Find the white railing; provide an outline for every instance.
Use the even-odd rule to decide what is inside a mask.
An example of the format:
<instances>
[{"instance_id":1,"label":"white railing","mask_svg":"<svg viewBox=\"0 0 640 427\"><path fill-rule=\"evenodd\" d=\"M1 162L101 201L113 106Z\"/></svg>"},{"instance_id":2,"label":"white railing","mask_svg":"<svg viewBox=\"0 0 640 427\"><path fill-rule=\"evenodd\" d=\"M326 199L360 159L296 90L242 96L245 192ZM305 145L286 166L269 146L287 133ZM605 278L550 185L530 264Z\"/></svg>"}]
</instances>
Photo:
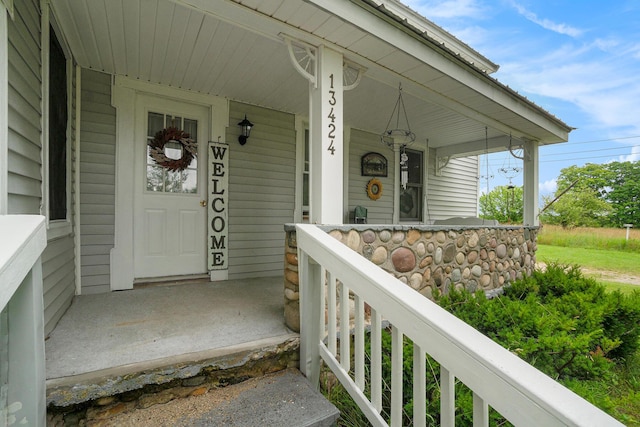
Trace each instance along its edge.
<instances>
[{"instance_id":1,"label":"white railing","mask_svg":"<svg viewBox=\"0 0 640 427\"><path fill-rule=\"evenodd\" d=\"M0 410L0 427L19 425L44 426L46 421L44 331L41 255L46 245L46 230L44 217L21 215L0 215Z\"/></svg>"},{"instance_id":2,"label":"white railing","mask_svg":"<svg viewBox=\"0 0 640 427\"><path fill-rule=\"evenodd\" d=\"M319 381L321 358L326 363L374 426L387 426L387 420L381 415L382 395L381 320L389 321L392 331L392 368L390 426L402 425L403 398L402 394L403 336L414 342L413 396L426 396L426 353L440 364L441 426L453 426L455 421L455 378L459 380L473 391L473 426L488 426L490 406L512 423L519 426L617 426L622 424L488 338L313 225L296 225L299 264L301 324L301 370L317 388ZM353 368L351 366L350 339L342 339L338 348L338 318L341 338L350 336L349 304L343 304L337 309L337 298L347 302L351 291L355 301ZM365 301L371 308L371 352L369 366L365 361ZM425 426L426 420L425 399L414 398L413 426ZM365 394L365 369L369 368L370 393ZM325 282L327 289L325 314Z\"/></svg>"}]
</instances>

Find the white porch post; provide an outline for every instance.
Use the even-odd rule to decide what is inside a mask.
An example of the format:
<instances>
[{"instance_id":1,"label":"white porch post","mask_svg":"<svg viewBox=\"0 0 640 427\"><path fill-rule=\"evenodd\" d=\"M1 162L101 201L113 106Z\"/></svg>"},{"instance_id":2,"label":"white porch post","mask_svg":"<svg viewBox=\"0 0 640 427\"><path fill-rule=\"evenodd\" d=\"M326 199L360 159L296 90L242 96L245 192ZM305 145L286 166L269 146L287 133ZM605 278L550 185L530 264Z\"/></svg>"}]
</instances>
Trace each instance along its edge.
<instances>
[{"instance_id":1,"label":"white porch post","mask_svg":"<svg viewBox=\"0 0 640 427\"><path fill-rule=\"evenodd\" d=\"M523 224L529 226L535 226L539 225L538 213L539 209L539 149L538 142L534 141L526 141L524 147L524 159L523 163L524 169L524 180L523 193L524 201Z\"/></svg>"},{"instance_id":2,"label":"white porch post","mask_svg":"<svg viewBox=\"0 0 640 427\"><path fill-rule=\"evenodd\" d=\"M318 87L310 86L310 218L311 223L324 224L343 224L343 163L344 155L343 132L343 55L324 46L320 46L318 50L316 82Z\"/></svg>"}]
</instances>

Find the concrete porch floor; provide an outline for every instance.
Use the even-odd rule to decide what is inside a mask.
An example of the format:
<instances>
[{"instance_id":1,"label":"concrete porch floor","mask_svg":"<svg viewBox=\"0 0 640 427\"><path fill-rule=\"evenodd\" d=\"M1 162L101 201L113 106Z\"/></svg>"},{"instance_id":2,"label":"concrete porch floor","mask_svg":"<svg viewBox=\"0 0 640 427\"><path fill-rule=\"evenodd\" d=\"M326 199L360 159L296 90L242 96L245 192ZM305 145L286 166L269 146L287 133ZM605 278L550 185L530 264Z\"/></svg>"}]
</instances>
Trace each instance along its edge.
<instances>
[{"instance_id":1,"label":"concrete porch floor","mask_svg":"<svg viewBox=\"0 0 640 427\"><path fill-rule=\"evenodd\" d=\"M124 291L95 295L78 296L46 341L46 373L48 390L64 387L77 388L77 384L119 381L134 373L157 371L168 366L180 366L175 375L190 375L177 372L196 361L209 360L254 349L281 344L298 336L285 326L283 312L283 277L273 277L214 282L195 282L175 284L162 284ZM48 398L48 403L60 404L54 399Z\"/></svg>"}]
</instances>

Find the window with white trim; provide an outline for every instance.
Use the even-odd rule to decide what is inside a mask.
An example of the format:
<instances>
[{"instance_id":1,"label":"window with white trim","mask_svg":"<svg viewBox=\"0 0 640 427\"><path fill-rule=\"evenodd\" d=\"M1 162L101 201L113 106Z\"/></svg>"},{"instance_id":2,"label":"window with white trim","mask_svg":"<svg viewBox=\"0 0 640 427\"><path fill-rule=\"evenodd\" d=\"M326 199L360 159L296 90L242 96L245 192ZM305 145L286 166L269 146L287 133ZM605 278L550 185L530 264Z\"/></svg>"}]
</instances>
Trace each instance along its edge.
<instances>
[{"instance_id":1,"label":"window with white trim","mask_svg":"<svg viewBox=\"0 0 640 427\"><path fill-rule=\"evenodd\" d=\"M406 153L408 157L408 180L406 189L400 188L400 221L422 221L423 178L423 153L420 151L406 149Z\"/></svg>"},{"instance_id":2,"label":"window with white trim","mask_svg":"<svg viewBox=\"0 0 640 427\"><path fill-rule=\"evenodd\" d=\"M68 121L69 117L68 104L67 69L67 62L64 51L56 36L54 30L50 27L49 60L48 107L48 149L47 153L48 179L48 215L49 221L67 220L68 214L68 203L67 198L68 188L67 169Z\"/></svg>"}]
</instances>

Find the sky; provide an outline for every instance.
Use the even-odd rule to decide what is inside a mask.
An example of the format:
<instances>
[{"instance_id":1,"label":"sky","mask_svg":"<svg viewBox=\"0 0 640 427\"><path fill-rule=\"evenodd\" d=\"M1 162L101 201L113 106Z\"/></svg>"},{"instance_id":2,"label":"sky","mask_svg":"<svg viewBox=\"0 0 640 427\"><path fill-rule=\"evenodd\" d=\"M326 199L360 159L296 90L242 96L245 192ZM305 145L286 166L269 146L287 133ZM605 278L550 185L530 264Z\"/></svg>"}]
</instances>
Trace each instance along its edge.
<instances>
[{"instance_id":1,"label":"sky","mask_svg":"<svg viewBox=\"0 0 640 427\"><path fill-rule=\"evenodd\" d=\"M455 36L501 67L493 76L574 128L567 143L540 147L539 189L542 196L552 194L556 189L556 180L562 169L574 165L581 166L587 163L607 163L613 161L640 161L640 0L402 0L405 4ZM522 185L521 162L505 153L481 157L481 191L507 184Z\"/></svg>"}]
</instances>

